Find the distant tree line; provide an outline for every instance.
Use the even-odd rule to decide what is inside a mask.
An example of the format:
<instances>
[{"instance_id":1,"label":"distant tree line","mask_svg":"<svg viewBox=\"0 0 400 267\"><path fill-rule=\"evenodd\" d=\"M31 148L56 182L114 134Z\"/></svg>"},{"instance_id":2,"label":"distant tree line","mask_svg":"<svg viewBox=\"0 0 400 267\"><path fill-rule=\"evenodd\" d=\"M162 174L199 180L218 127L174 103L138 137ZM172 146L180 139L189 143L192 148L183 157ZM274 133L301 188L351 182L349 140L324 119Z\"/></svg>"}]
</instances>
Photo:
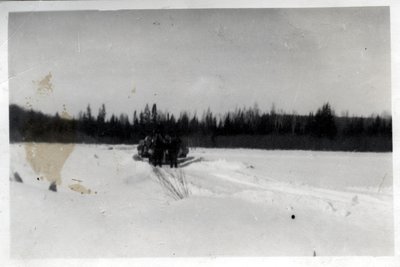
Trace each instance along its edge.
<instances>
[{"instance_id":1,"label":"distant tree line","mask_svg":"<svg viewBox=\"0 0 400 267\"><path fill-rule=\"evenodd\" d=\"M187 112L181 112L177 118L172 114L158 110L155 103L151 107L146 103L144 110L134 111L131 121L126 113L118 116L112 114L108 119L105 104L101 106L96 115L94 115L89 104L84 112L80 112L78 118L70 118L60 114L49 115L33 110L27 110L16 105L10 105L10 142L45 142L84 143L133 144L153 132L157 128L168 134L179 134L190 146L213 147L239 147L273 149L302 149L325 150L362 151L392 151L392 117L383 117L378 115L367 117L336 116L329 103L325 104L315 112L307 115L290 114L283 112L277 112L274 107L268 112L261 112L256 104L250 108L239 108L221 115L213 114L209 109L203 113L201 117L196 114L191 115Z\"/></svg>"}]
</instances>

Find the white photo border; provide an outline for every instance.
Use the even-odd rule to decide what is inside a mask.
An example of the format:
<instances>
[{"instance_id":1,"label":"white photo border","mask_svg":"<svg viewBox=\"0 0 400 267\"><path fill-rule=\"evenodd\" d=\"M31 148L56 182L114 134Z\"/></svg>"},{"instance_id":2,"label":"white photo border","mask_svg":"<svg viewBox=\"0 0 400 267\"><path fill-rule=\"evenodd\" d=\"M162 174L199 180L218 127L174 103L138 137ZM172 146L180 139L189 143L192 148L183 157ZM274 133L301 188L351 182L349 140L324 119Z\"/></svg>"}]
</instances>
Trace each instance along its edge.
<instances>
[{"instance_id":1,"label":"white photo border","mask_svg":"<svg viewBox=\"0 0 400 267\"><path fill-rule=\"evenodd\" d=\"M150 0L136 1L28 1L0 2L0 9L0 146L0 266L139 266L237 266L251 265L256 266L400 266L400 159L399 154L400 138L400 74L400 1L392 0L272 0L198 0ZM9 228L10 224L9 215L9 163L10 159L9 142L9 102L8 73L8 13L15 12L93 10L159 9L183 9L218 8L303 8L326 7L360 7L363 6L390 6L391 34L391 76L392 98L393 138L393 184L395 253L393 257L244 257L184 258L122 258L84 259L26 259L22 260L10 259L10 250L9 245L10 235Z\"/></svg>"}]
</instances>

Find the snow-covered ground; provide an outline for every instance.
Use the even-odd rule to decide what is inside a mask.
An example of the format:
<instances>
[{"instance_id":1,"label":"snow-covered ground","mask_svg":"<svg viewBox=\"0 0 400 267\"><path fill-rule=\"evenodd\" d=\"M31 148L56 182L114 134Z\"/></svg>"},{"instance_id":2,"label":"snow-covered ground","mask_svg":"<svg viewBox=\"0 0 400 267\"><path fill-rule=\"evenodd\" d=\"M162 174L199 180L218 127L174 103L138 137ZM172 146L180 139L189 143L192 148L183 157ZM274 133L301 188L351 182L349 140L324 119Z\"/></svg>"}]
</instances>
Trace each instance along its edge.
<instances>
[{"instance_id":1,"label":"snow-covered ground","mask_svg":"<svg viewBox=\"0 0 400 267\"><path fill-rule=\"evenodd\" d=\"M11 175L17 171L24 183L11 182L10 194L11 238L11 256L16 258L71 257L196 256L314 256L325 256L368 255L379 256L394 254L392 187L392 153L313 152L309 151L275 151L240 149L192 149L188 155L195 158L183 164L178 170L167 167L155 170L146 162L134 161L132 157L136 150L134 146L81 145L40 144L36 145L12 144L11 149ZM190 196L177 201L160 181L160 177L172 179L184 176ZM57 156L58 150L67 159L58 165L61 183L57 193L49 191L49 173L58 172L53 168L61 157ZM32 162L32 157L40 157L42 163Z\"/></svg>"}]
</instances>

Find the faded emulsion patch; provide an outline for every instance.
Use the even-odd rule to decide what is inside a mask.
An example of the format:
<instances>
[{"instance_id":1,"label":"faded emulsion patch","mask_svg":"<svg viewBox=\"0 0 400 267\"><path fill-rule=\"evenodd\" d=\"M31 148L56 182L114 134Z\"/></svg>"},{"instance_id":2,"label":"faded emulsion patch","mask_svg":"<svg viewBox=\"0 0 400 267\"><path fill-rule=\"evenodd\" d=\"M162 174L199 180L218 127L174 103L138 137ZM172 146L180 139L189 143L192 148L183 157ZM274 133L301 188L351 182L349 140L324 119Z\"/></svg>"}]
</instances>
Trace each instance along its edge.
<instances>
[{"instance_id":1,"label":"faded emulsion patch","mask_svg":"<svg viewBox=\"0 0 400 267\"><path fill-rule=\"evenodd\" d=\"M67 112L65 104L63 106L63 110L61 114L61 118L69 120L73 119L73 117Z\"/></svg>"},{"instance_id":2,"label":"faded emulsion patch","mask_svg":"<svg viewBox=\"0 0 400 267\"><path fill-rule=\"evenodd\" d=\"M50 71L44 78L38 81L33 81L33 83L37 86L37 90L38 94L43 95L47 95L53 92L53 85L51 82L52 77L52 73Z\"/></svg>"},{"instance_id":3,"label":"faded emulsion patch","mask_svg":"<svg viewBox=\"0 0 400 267\"><path fill-rule=\"evenodd\" d=\"M26 158L29 163L34 171L39 175L51 183L54 183L59 186L62 182L61 172L64 165L66 161L74 149L75 144L59 144L37 143L25 143L24 146L26 154Z\"/></svg>"},{"instance_id":4,"label":"faded emulsion patch","mask_svg":"<svg viewBox=\"0 0 400 267\"><path fill-rule=\"evenodd\" d=\"M74 183L76 184L72 184L68 186L71 190L75 191L82 194L91 194L91 190L78 183Z\"/></svg>"}]
</instances>

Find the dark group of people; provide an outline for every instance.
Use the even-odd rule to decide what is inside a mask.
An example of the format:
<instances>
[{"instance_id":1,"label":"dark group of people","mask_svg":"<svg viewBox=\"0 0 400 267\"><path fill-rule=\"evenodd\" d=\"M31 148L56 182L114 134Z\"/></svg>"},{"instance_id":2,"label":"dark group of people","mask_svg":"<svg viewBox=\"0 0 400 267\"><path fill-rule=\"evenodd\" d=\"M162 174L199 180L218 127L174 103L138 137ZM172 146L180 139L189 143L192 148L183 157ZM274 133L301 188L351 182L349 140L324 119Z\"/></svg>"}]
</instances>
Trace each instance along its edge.
<instances>
[{"instance_id":1,"label":"dark group of people","mask_svg":"<svg viewBox=\"0 0 400 267\"><path fill-rule=\"evenodd\" d=\"M154 150L150 158L151 163L155 166L160 166L161 168L164 158L169 162L171 168L177 168L178 164L178 156L180 148L181 142L180 138L176 135L172 136L168 135L164 135L157 131L147 142L151 143L150 147Z\"/></svg>"}]
</instances>

